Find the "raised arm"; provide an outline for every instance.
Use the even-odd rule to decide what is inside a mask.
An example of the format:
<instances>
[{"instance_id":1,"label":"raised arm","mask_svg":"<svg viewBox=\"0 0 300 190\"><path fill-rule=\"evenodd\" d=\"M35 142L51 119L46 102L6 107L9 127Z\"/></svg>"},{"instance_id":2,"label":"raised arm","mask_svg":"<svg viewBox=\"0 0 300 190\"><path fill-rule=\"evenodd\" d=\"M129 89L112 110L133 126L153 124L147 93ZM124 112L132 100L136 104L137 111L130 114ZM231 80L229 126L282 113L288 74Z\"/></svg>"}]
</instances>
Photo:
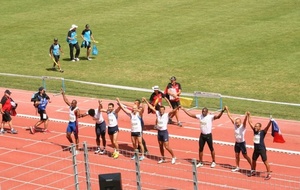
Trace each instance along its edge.
<instances>
[{"instance_id":1,"label":"raised arm","mask_svg":"<svg viewBox=\"0 0 300 190\"><path fill-rule=\"evenodd\" d=\"M272 119L270 119L268 124L267 125L264 129L264 130L266 134L269 129L271 125L272 121Z\"/></svg>"},{"instance_id":2,"label":"raised arm","mask_svg":"<svg viewBox=\"0 0 300 190\"><path fill-rule=\"evenodd\" d=\"M247 112L248 122L250 126L252 129L253 131L254 127L252 121L250 112Z\"/></svg>"},{"instance_id":3,"label":"raised arm","mask_svg":"<svg viewBox=\"0 0 300 190\"><path fill-rule=\"evenodd\" d=\"M174 109L170 112L168 114L169 116L174 114L177 110L181 108L181 105L180 105Z\"/></svg>"},{"instance_id":4,"label":"raised arm","mask_svg":"<svg viewBox=\"0 0 300 190\"><path fill-rule=\"evenodd\" d=\"M223 108L226 110L228 118L231 120L232 124L234 124L234 120L231 115L228 107L226 106Z\"/></svg>"},{"instance_id":5,"label":"raised arm","mask_svg":"<svg viewBox=\"0 0 300 190\"><path fill-rule=\"evenodd\" d=\"M71 106L71 104L66 97L63 89L61 89L61 93L63 97L63 99L68 106Z\"/></svg>"},{"instance_id":6,"label":"raised arm","mask_svg":"<svg viewBox=\"0 0 300 190\"><path fill-rule=\"evenodd\" d=\"M155 113L156 113L155 107L154 107L149 103L145 97L144 98L143 96L142 101L146 103L149 108Z\"/></svg>"},{"instance_id":7,"label":"raised arm","mask_svg":"<svg viewBox=\"0 0 300 190\"><path fill-rule=\"evenodd\" d=\"M246 127L248 116L246 111L245 116L243 123L243 127L246 128Z\"/></svg>"},{"instance_id":8,"label":"raised arm","mask_svg":"<svg viewBox=\"0 0 300 190\"><path fill-rule=\"evenodd\" d=\"M119 98L116 98L117 102L119 106L119 108L121 108L126 114L130 114L131 112L131 111L124 107L124 105L120 102Z\"/></svg>"},{"instance_id":9,"label":"raised arm","mask_svg":"<svg viewBox=\"0 0 300 190\"><path fill-rule=\"evenodd\" d=\"M189 116L193 118L197 118L196 115L197 114L194 114L185 109L186 108L181 107L184 112Z\"/></svg>"},{"instance_id":10,"label":"raised arm","mask_svg":"<svg viewBox=\"0 0 300 190\"><path fill-rule=\"evenodd\" d=\"M225 110L226 109L222 109L222 110L219 114L214 116L214 120L221 118L221 117L223 114Z\"/></svg>"}]
</instances>

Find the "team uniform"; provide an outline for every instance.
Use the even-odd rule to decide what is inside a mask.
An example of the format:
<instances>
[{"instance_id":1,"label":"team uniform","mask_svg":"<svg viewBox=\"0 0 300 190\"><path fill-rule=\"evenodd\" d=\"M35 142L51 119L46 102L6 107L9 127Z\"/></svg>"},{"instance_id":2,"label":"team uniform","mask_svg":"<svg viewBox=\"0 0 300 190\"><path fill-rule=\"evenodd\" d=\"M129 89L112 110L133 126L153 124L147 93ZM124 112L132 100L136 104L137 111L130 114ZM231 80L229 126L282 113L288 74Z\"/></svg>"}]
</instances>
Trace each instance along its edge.
<instances>
[{"instance_id":1,"label":"team uniform","mask_svg":"<svg viewBox=\"0 0 300 190\"><path fill-rule=\"evenodd\" d=\"M266 134L264 130L262 130L258 132L255 132L253 129L254 133L254 139L253 137L254 146L254 151L252 156L252 160L256 161L260 155L262 159L262 161L266 161L267 160L266 147L264 141L264 139Z\"/></svg>"},{"instance_id":2,"label":"team uniform","mask_svg":"<svg viewBox=\"0 0 300 190\"><path fill-rule=\"evenodd\" d=\"M242 152L242 154L247 154L246 148L245 135L246 129L243 125L242 123L238 128L234 123L234 128L235 128L234 132L235 136L235 145L234 147L235 153L239 153Z\"/></svg>"},{"instance_id":3,"label":"team uniform","mask_svg":"<svg viewBox=\"0 0 300 190\"><path fill-rule=\"evenodd\" d=\"M118 132L119 131L118 127L117 114L116 116L115 112L107 112L108 120L108 134L111 135L112 135Z\"/></svg>"},{"instance_id":4,"label":"team uniform","mask_svg":"<svg viewBox=\"0 0 300 190\"><path fill-rule=\"evenodd\" d=\"M37 105L38 112L40 116L40 120L44 121L48 119L48 116L46 112L46 107L50 99L50 97L46 94L40 95L40 93L36 93L32 99L33 102L39 101L40 102L38 106Z\"/></svg>"},{"instance_id":5,"label":"team uniform","mask_svg":"<svg viewBox=\"0 0 300 190\"><path fill-rule=\"evenodd\" d=\"M173 93L178 93L180 89L181 90L182 90L181 85L181 84L176 82L174 85L171 83L168 84L167 87L165 94L167 94L168 89L169 90ZM171 104L173 109L174 109L180 105L180 99L179 97L175 98L173 96L169 95L169 100Z\"/></svg>"},{"instance_id":6,"label":"team uniform","mask_svg":"<svg viewBox=\"0 0 300 190\"><path fill-rule=\"evenodd\" d=\"M168 113L165 113L162 115L161 116L159 111L156 111L157 121L158 138L158 141L166 142L169 141L169 134L167 128L169 117Z\"/></svg>"},{"instance_id":7,"label":"team uniform","mask_svg":"<svg viewBox=\"0 0 300 190\"><path fill-rule=\"evenodd\" d=\"M57 44L53 44L50 46L50 50L49 50L51 54L51 51L56 62L57 63L58 63L60 56L60 50L61 46L58 42Z\"/></svg>"},{"instance_id":8,"label":"team uniform","mask_svg":"<svg viewBox=\"0 0 300 190\"><path fill-rule=\"evenodd\" d=\"M131 136L140 137L142 136L142 118L140 116L138 112L136 114L130 113L130 115L129 115L131 119Z\"/></svg>"},{"instance_id":9,"label":"team uniform","mask_svg":"<svg viewBox=\"0 0 300 190\"><path fill-rule=\"evenodd\" d=\"M69 112L69 121L66 131L68 133L73 133L76 138L78 138L78 132L79 134L78 125L78 119L76 114L76 110L78 110L78 107L75 107L72 111L72 107L70 105Z\"/></svg>"},{"instance_id":10,"label":"team uniform","mask_svg":"<svg viewBox=\"0 0 300 190\"><path fill-rule=\"evenodd\" d=\"M2 121L4 122L8 122L12 120L11 116L12 106L12 102L13 102L11 98L6 98L8 97L3 96L1 100L2 107L2 111L5 113L2 115Z\"/></svg>"},{"instance_id":11,"label":"team uniform","mask_svg":"<svg viewBox=\"0 0 300 190\"><path fill-rule=\"evenodd\" d=\"M161 105L162 107L162 99L166 97L165 94L160 91L159 90L157 95L154 91L151 95L149 100L150 104L154 106L154 105L156 101L158 102L155 107L155 111L156 110L158 111L160 107ZM153 113L151 109L149 107L148 109L148 113Z\"/></svg>"},{"instance_id":12,"label":"team uniform","mask_svg":"<svg viewBox=\"0 0 300 190\"><path fill-rule=\"evenodd\" d=\"M82 42L81 47L84 48L82 47L89 49L91 46L91 39L92 31L89 29L84 29L82 32L82 36L84 37L84 41Z\"/></svg>"},{"instance_id":13,"label":"team uniform","mask_svg":"<svg viewBox=\"0 0 300 190\"><path fill-rule=\"evenodd\" d=\"M95 132L97 136L104 135L105 135L106 131L106 125L105 121L101 112L98 112L98 109L95 109L95 115L93 116L93 120L96 122L95 127Z\"/></svg>"},{"instance_id":14,"label":"team uniform","mask_svg":"<svg viewBox=\"0 0 300 190\"><path fill-rule=\"evenodd\" d=\"M210 114L206 115L205 117L201 114L196 114L196 118L198 118L200 122L201 134L199 138L199 148L200 152L202 152L204 148L206 141L209 147L210 151L212 151L214 150L213 146L212 129L212 122L214 119L214 115Z\"/></svg>"},{"instance_id":15,"label":"team uniform","mask_svg":"<svg viewBox=\"0 0 300 190\"><path fill-rule=\"evenodd\" d=\"M70 59L73 61L79 61L79 58L78 57L80 53L80 48L78 44L77 38L76 37L77 35L76 30L73 29L69 30L69 31L67 36L71 38L72 38L72 40L68 39L67 42L69 43L70 53ZM75 46L76 51L75 56L75 60L74 57L74 53L73 55L74 48Z\"/></svg>"}]
</instances>

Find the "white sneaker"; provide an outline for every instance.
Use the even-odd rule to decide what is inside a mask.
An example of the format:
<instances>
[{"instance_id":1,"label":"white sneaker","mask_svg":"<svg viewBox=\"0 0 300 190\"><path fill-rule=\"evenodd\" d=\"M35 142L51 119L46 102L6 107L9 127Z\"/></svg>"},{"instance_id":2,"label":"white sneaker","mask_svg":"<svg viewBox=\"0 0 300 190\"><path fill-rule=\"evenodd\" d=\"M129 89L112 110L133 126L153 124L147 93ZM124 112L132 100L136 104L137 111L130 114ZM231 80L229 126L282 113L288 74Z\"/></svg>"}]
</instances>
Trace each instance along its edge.
<instances>
[{"instance_id":1,"label":"white sneaker","mask_svg":"<svg viewBox=\"0 0 300 190\"><path fill-rule=\"evenodd\" d=\"M70 60L73 62L75 62L75 59Z\"/></svg>"},{"instance_id":2,"label":"white sneaker","mask_svg":"<svg viewBox=\"0 0 300 190\"><path fill-rule=\"evenodd\" d=\"M104 148L103 150L101 150L99 154L103 155L104 153L105 155L106 151Z\"/></svg>"},{"instance_id":3,"label":"white sneaker","mask_svg":"<svg viewBox=\"0 0 300 190\"><path fill-rule=\"evenodd\" d=\"M164 163L166 161L164 159L160 159L158 162L158 164Z\"/></svg>"},{"instance_id":4,"label":"white sneaker","mask_svg":"<svg viewBox=\"0 0 300 190\"><path fill-rule=\"evenodd\" d=\"M174 164L175 164L176 160L176 157L174 157L173 159L172 157L171 163Z\"/></svg>"},{"instance_id":5,"label":"white sneaker","mask_svg":"<svg viewBox=\"0 0 300 190\"><path fill-rule=\"evenodd\" d=\"M236 172L240 170L239 167L237 167L231 170L232 172Z\"/></svg>"},{"instance_id":6,"label":"white sneaker","mask_svg":"<svg viewBox=\"0 0 300 190\"><path fill-rule=\"evenodd\" d=\"M140 161L144 160L144 156L140 156L139 158L139 162Z\"/></svg>"},{"instance_id":7,"label":"white sneaker","mask_svg":"<svg viewBox=\"0 0 300 190\"><path fill-rule=\"evenodd\" d=\"M135 155L131 157L131 160L134 160L135 159Z\"/></svg>"},{"instance_id":8,"label":"white sneaker","mask_svg":"<svg viewBox=\"0 0 300 190\"><path fill-rule=\"evenodd\" d=\"M204 163L200 162L195 166L198 167L202 167L204 165L202 164Z\"/></svg>"},{"instance_id":9,"label":"white sneaker","mask_svg":"<svg viewBox=\"0 0 300 190\"><path fill-rule=\"evenodd\" d=\"M79 58L75 58L75 61L79 61Z\"/></svg>"},{"instance_id":10,"label":"white sneaker","mask_svg":"<svg viewBox=\"0 0 300 190\"><path fill-rule=\"evenodd\" d=\"M101 151L100 147L99 149L98 147L97 150L93 153L98 154L101 152Z\"/></svg>"},{"instance_id":11,"label":"white sneaker","mask_svg":"<svg viewBox=\"0 0 300 190\"><path fill-rule=\"evenodd\" d=\"M87 57L87 60L93 60L89 57Z\"/></svg>"},{"instance_id":12,"label":"white sneaker","mask_svg":"<svg viewBox=\"0 0 300 190\"><path fill-rule=\"evenodd\" d=\"M211 163L211 168L214 168L216 165L216 163L214 162Z\"/></svg>"}]
</instances>

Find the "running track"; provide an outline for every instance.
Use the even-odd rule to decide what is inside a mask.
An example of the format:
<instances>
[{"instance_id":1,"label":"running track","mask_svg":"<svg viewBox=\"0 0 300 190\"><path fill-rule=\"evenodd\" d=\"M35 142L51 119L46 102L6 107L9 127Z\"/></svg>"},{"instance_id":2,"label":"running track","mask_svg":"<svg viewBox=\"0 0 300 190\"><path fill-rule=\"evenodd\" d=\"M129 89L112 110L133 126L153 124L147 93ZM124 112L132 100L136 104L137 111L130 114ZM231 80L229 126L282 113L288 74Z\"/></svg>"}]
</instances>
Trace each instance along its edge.
<instances>
[{"instance_id":1,"label":"running track","mask_svg":"<svg viewBox=\"0 0 300 190\"><path fill-rule=\"evenodd\" d=\"M66 122L68 118L68 109L61 96L55 96L49 94L52 101L48 106L47 111L50 118L49 127L51 133L38 133L31 135L26 129L37 122L35 110L30 101L31 96L34 92L10 89L14 100L19 104L17 110L18 116L13 118L13 125L20 132L16 136L8 133L0 136L0 189L74 189L74 182L71 154L63 149L69 145L65 137ZM229 144L234 142L232 125L225 113L221 119L214 121L213 135L215 142L220 142L215 144L217 167L212 170L209 166L211 159L207 145L204 151L205 167L197 169L199 189L212 189L228 188L241 189L259 189L264 188L280 189L288 187L292 189L300 189L299 175L300 171L299 153L300 149L300 121L277 120L286 141L284 144L273 143L271 134L266 134L266 147L273 150L267 152L272 172L272 179L266 182L263 180L265 168L262 162L257 162L257 170L262 171L260 176L250 178L245 175L250 166L242 157L240 165L243 170L232 174L231 169L235 164L233 147L221 143ZM143 189L192 189L192 175L191 158L198 158L198 144L197 140L200 132L197 120L188 117L181 110L180 117L183 124L183 128L173 125L169 125L169 133L175 137L170 139L170 144L177 158L177 164L171 165L169 161L161 165L156 164L160 155L155 135L156 131L152 129L155 119L154 115L149 115L145 113L144 117L146 128L145 137L150 154L141 164L141 180ZM123 151L119 159L115 160L106 155L94 155L92 149L95 145L94 128L89 126L94 122L88 117L80 119L80 143L86 141L91 150L89 156L92 185L93 189L98 189L97 174L121 172L124 189L136 189L136 182L134 162L130 160L132 147L129 134L130 125L128 116L120 111L119 118L119 125L122 129L119 136L120 147ZM97 108L97 99L71 96L67 96L69 100L76 99L78 103L78 107L85 112L88 108ZM77 156L79 172L80 189L85 189L83 158L83 152ZM268 118L253 117L253 122L261 121L264 127L268 123ZM251 148L252 142L252 132L248 129L246 135L246 140ZM248 153L251 158L253 149L248 147ZM116 101L103 100L105 108L107 103ZM111 152L110 143L107 136L108 148ZM0 92L4 92L5 88L0 88ZM289 151L294 154L281 153ZM167 151L165 156L170 156Z\"/></svg>"}]
</instances>

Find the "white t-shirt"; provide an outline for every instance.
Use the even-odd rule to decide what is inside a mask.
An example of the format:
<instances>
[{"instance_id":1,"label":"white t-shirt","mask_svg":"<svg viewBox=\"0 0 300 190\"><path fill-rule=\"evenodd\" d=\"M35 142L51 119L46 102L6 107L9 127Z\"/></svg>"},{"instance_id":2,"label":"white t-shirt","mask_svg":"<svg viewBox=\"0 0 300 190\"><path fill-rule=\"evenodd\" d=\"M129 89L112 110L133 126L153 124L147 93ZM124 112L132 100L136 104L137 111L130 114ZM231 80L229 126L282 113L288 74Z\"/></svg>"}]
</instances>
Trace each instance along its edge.
<instances>
[{"instance_id":1,"label":"white t-shirt","mask_svg":"<svg viewBox=\"0 0 300 190\"><path fill-rule=\"evenodd\" d=\"M95 109L95 114L93 118L93 119L97 124L101 124L104 120L102 113L103 112L98 112L98 109ZM87 113L88 115L88 112Z\"/></svg>"},{"instance_id":2,"label":"white t-shirt","mask_svg":"<svg viewBox=\"0 0 300 190\"><path fill-rule=\"evenodd\" d=\"M160 111L156 111L157 121L157 129L160 130L167 130L167 127L169 118L168 113L165 113L161 116L159 112Z\"/></svg>"},{"instance_id":3,"label":"white t-shirt","mask_svg":"<svg viewBox=\"0 0 300 190\"><path fill-rule=\"evenodd\" d=\"M214 115L210 114L207 114L205 117L201 114L196 114L196 118L198 118L200 122L201 133L204 134L210 134L212 131L212 122L214 119Z\"/></svg>"},{"instance_id":4,"label":"white t-shirt","mask_svg":"<svg viewBox=\"0 0 300 190\"><path fill-rule=\"evenodd\" d=\"M72 110L72 107L70 107L69 110L69 121L74 122L77 120L77 116L75 115L75 111L79 108L77 107Z\"/></svg>"},{"instance_id":5,"label":"white t-shirt","mask_svg":"<svg viewBox=\"0 0 300 190\"><path fill-rule=\"evenodd\" d=\"M114 127L118 125L117 118L115 112L107 112L108 120L108 127Z\"/></svg>"},{"instance_id":6,"label":"white t-shirt","mask_svg":"<svg viewBox=\"0 0 300 190\"><path fill-rule=\"evenodd\" d=\"M245 135L246 129L243 125L242 123L240 126L241 127L238 127L234 124L235 129L234 132L235 137L236 141L236 142L241 143L239 142L244 142L245 140Z\"/></svg>"},{"instance_id":7,"label":"white t-shirt","mask_svg":"<svg viewBox=\"0 0 300 190\"><path fill-rule=\"evenodd\" d=\"M142 132L141 118L138 112L135 114L131 113L130 115L131 119L131 123L132 129L131 127L131 132Z\"/></svg>"}]
</instances>

